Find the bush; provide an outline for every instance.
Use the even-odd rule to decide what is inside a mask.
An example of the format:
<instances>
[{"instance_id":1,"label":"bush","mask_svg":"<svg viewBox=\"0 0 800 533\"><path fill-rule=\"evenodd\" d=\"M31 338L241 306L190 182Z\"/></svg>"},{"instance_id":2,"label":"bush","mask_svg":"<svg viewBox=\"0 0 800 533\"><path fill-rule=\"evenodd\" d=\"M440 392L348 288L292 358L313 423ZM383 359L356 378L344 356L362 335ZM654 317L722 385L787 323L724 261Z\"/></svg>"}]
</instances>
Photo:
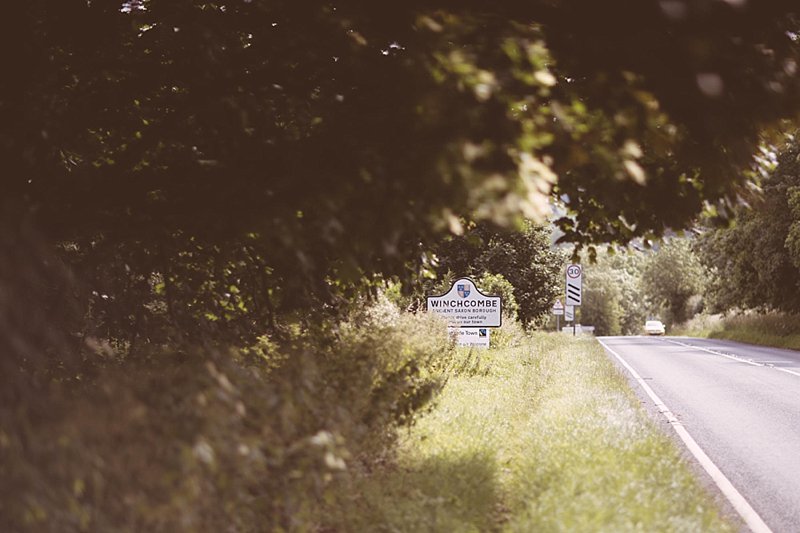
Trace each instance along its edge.
<instances>
[{"instance_id":1,"label":"bush","mask_svg":"<svg viewBox=\"0 0 800 533\"><path fill-rule=\"evenodd\" d=\"M219 351L201 347L179 350L153 350L136 358L104 360L97 354L89 355L92 370L73 380L48 381L37 388L16 387L14 400L0 404L0 531L243 531L310 530L319 527L323 505L345 495L346 481L391 452L397 428L412 422L444 383L444 369L450 366L455 350L438 319L402 313L382 299L321 335L296 337L280 346L266 336L246 350ZM34 379L17 368L17 376L4 375L4 382Z\"/></svg>"},{"instance_id":2,"label":"bush","mask_svg":"<svg viewBox=\"0 0 800 533\"><path fill-rule=\"evenodd\" d=\"M483 293L490 295L496 295L502 297L503 315L504 321L517 321L518 318L519 306L514 295L514 286L501 274L493 274L485 271L476 281L476 284Z\"/></svg>"}]
</instances>

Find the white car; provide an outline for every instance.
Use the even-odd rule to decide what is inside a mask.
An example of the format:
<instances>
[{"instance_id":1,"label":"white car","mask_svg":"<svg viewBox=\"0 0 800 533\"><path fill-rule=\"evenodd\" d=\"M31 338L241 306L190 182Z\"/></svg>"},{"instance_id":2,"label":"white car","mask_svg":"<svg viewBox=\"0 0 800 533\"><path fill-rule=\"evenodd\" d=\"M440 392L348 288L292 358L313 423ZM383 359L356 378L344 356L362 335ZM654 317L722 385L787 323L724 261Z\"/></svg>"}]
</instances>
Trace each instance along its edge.
<instances>
[{"instance_id":1,"label":"white car","mask_svg":"<svg viewBox=\"0 0 800 533\"><path fill-rule=\"evenodd\" d=\"M645 324L645 333L648 335L665 335L665 325L659 320L648 320Z\"/></svg>"}]
</instances>

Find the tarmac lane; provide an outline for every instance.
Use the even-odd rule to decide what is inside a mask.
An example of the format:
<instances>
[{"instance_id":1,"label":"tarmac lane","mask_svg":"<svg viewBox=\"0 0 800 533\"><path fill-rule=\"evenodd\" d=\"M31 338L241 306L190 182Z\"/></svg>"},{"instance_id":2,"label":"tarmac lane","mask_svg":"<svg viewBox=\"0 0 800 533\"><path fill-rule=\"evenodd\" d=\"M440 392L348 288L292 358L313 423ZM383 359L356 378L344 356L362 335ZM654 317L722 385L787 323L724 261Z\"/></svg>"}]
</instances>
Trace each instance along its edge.
<instances>
[{"instance_id":1,"label":"tarmac lane","mask_svg":"<svg viewBox=\"0 0 800 533\"><path fill-rule=\"evenodd\" d=\"M635 388L644 401L657 416L667 416L676 431L686 433L729 482L754 513L748 521L747 512L734 505L753 531L800 532L800 352L753 346L726 341L673 337L601 337L600 341L611 356L633 380Z\"/></svg>"}]
</instances>

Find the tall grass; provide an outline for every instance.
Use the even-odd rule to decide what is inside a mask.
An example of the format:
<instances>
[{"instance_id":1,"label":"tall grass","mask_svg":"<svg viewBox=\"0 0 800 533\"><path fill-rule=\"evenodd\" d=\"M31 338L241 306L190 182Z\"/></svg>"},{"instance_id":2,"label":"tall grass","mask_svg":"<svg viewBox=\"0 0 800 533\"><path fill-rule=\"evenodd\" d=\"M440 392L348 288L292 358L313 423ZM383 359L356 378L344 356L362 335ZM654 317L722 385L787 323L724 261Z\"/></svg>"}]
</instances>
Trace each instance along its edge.
<instances>
[{"instance_id":1,"label":"tall grass","mask_svg":"<svg viewBox=\"0 0 800 533\"><path fill-rule=\"evenodd\" d=\"M526 339L522 346L484 351L482 372L452 376L438 398L436 406L402 436L395 462L356 481L347 490L347 495L331 509L332 527L344 531L724 531L731 529L719 516L713 503L698 485L672 444L638 407L626 383L593 339L541 334Z\"/></svg>"},{"instance_id":2,"label":"tall grass","mask_svg":"<svg viewBox=\"0 0 800 533\"><path fill-rule=\"evenodd\" d=\"M718 315L699 315L686 323L674 329L673 334L707 338L716 338L774 347L800 350L800 315L780 313L746 313L722 318Z\"/></svg>"}]
</instances>

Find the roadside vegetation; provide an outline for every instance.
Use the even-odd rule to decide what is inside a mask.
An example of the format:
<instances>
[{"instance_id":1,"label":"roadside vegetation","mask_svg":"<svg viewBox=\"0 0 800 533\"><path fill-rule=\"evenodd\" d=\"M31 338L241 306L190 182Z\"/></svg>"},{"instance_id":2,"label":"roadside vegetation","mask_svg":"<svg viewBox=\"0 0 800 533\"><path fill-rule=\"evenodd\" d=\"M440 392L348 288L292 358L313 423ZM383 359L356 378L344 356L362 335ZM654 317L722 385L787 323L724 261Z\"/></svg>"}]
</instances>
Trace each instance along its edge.
<instances>
[{"instance_id":1,"label":"roadside vegetation","mask_svg":"<svg viewBox=\"0 0 800 533\"><path fill-rule=\"evenodd\" d=\"M767 163L760 181L762 193L754 197L750 207L737 207L729 225L721 228L705 227L692 246L706 270L701 292L704 311L673 330L675 334L720 338L783 348L800 349L800 229L800 143L794 134L773 151L765 151L762 156Z\"/></svg>"},{"instance_id":2,"label":"roadside vegetation","mask_svg":"<svg viewBox=\"0 0 800 533\"><path fill-rule=\"evenodd\" d=\"M766 157L788 138L781 128L800 111L800 16L796 2L704 2L697 10L676 2L414 2L298 2L294 0L161 0L75 1L32 0L8 3L9 30L0 34L6 67L0 83L0 185L0 531L320 531L341 499L362 490L374 474L430 460L436 449L407 439L455 442L446 424L434 427L448 394L497 407L494 434L539 454L519 472L493 477L509 451L466 456L478 479L492 479L498 492L490 518L473 499L461 500L480 526L585 528L652 523L665 500L647 498L636 515L598 515L594 482L625 490L636 484L598 471L596 482L588 463L611 464L626 445L607 432L613 421L601 405L618 397L584 398L604 425L600 427L559 388L609 376L592 358L593 375L565 370L566 381L548 381L568 367L570 350L525 337L545 325L561 287L566 246L598 264L587 270L585 324L597 323L599 334L635 333L646 318L657 314L671 325L717 305L796 311L774 302L734 301L698 293L698 273L731 274L714 247L708 255L687 242L658 239L691 227L705 210L726 210L763 182L779 166L774 209L781 214L771 241L744 222L749 240L721 239L735 250L753 250L782 245L791 253L771 275L797 297L798 197L791 159ZM506 299L507 324L493 336L498 347L523 351L463 355L442 335L443 325L424 315L424 298L464 274ZM492 396L503 380L528 390L543 426L535 425L513 395ZM607 259L595 246L618 249L632 243L645 251ZM730 280L747 289L752 265L745 262ZM601 441L575 449L558 443L598 435ZM554 469L538 472L539 458Z\"/></svg>"},{"instance_id":3,"label":"roadside vegetation","mask_svg":"<svg viewBox=\"0 0 800 533\"><path fill-rule=\"evenodd\" d=\"M705 303L703 290L707 283L708 272L693 249L694 240L684 236L673 236L653 245L648 250L639 247L621 251L610 249L608 253L597 253L594 263L585 265L585 302L580 309L580 320L582 324L595 325L595 335L634 335L643 333L644 322L650 318L663 320L669 329L695 315L704 308Z\"/></svg>"},{"instance_id":4,"label":"roadside vegetation","mask_svg":"<svg viewBox=\"0 0 800 533\"><path fill-rule=\"evenodd\" d=\"M675 446L639 407L627 384L594 340L551 334L538 334L525 338L517 345L482 352L458 350L455 357L461 361L432 408L401 436L393 461L350 486L347 497L331 509L338 529L352 531L733 531L680 458Z\"/></svg>"},{"instance_id":5,"label":"roadside vegetation","mask_svg":"<svg viewBox=\"0 0 800 533\"><path fill-rule=\"evenodd\" d=\"M724 339L772 347L800 350L800 316L778 313L761 314L757 313L748 313L724 317L720 315L699 315L675 328L671 333L675 335Z\"/></svg>"},{"instance_id":6,"label":"roadside vegetation","mask_svg":"<svg viewBox=\"0 0 800 533\"><path fill-rule=\"evenodd\" d=\"M760 171L757 181L761 191L748 195L749 205L739 205L729 210L727 223L720 225L721 217L713 210L699 220L693 232L666 238L649 248L612 255L598 254L596 263L586 268L586 303L581 310L582 323L595 324L598 334L639 334L646 317L660 318L666 323L668 334L714 337L787 348L800 348L800 222L800 142L794 133L786 137L783 142L762 151Z\"/></svg>"}]
</instances>

